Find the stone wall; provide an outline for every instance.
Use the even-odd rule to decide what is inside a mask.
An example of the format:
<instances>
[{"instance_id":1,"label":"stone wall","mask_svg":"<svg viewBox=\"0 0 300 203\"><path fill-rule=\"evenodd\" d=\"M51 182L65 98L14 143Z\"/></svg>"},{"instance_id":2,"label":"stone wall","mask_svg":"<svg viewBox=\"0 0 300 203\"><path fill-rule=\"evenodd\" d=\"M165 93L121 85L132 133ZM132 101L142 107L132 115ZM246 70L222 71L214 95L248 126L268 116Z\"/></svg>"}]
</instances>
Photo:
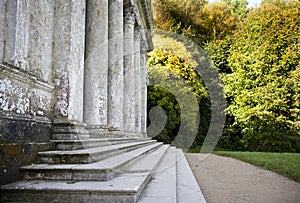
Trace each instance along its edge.
<instances>
[{"instance_id":1,"label":"stone wall","mask_svg":"<svg viewBox=\"0 0 300 203\"><path fill-rule=\"evenodd\" d=\"M1 185L18 178L17 170L19 166L35 161L35 153L40 150L48 150L52 146L48 141L52 139L86 139L90 137L133 137L142 138L146 136L146 113L145 109L146 81L146 51L152 48L151 36L148 31L152 29L152 14L149 0L73 0L55 1L33 0L0 0L0 123ZM26 157L21 153L33 154Z\"/></svg>"}]
</instances>

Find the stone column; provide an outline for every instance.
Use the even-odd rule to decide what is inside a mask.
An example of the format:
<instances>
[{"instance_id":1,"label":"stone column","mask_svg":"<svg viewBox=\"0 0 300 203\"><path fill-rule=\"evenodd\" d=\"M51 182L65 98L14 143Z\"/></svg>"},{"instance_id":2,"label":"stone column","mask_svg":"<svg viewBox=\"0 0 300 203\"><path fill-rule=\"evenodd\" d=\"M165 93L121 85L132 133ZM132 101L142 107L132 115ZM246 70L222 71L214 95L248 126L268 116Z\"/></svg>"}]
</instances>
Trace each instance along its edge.
<instances>
[{"instance_id":1,"label":"stone column","mask_svg":"<svg viewBox=\"0 0 300 203\"><path fill-rule=\"evenodd\" d=\"M141 116L142 112L141 109L142 105L143 105L141 96L142 96L141 69L141 54L140 50L141 30L141 26L137 26L135 30L135 47L134 45L135 55L134 57L135 59L135 99L136 103L135 108L135 121L136 131L139 136L141 136Z\"/></svg>"},{"instance_id":2,"label":"stone column","mask_svg":"<svg viewBox=\"0 0 300 203\"><path fill-rule=\"evenodd\" d=\"M147 71L147 45L146 47L147 42L146 41L142 41L141 44L141 69L140 67L141 72L140 76L141 76L141 116L141 131L144 137L147 137L147 86L148 82Z\"/></svg>"},{"instance_id":3,"label":"stone column","mask_svg":"<svg viewBox=\"0 0 300 203\"><path fill-rule=\"evenodd\" d=\"M86 133L83 122L83 94L84 72L84 54L85 32L85 0L79 0L75 1L71 0L65 0L63 1L55 1L54 43L53 50L53 66L55 89L53 96L53 113L54 131L53 139L73 139L86 138L89 136Z\"/></svg>"},{"instance_id":4,"label":"stone column","mask_svg":"<svg viewBox=\"0 0 300 203\"><path fill-rule=\"evenodd\" d=\"M86 34L85 59L85 69L84 73L85 77L84 86L84 122L88 124L87 129L89 130L91 137L104 136L107 132L107 106L108 60L108 0L87 0Z\"/></svg>"},{"instance_id":5,"label":"stone column","mask_svg":"<svg viewBox=\"0 0 300 203\"><path fill-rule=\"evenodd\" d=\"M54 13L55 1L30 0L30 28L29 35L28 66L27 70L33 74L38 76L45 81L52 82L52 67L53 45L53 40L52 42L54 31Z\"/></svg>"},{"instance_id":6,"label":"stone column","mask_svg":"<svg viewBox=\"0 0 300 203\"><path fill-rule=\"evenodd\" d=\"M136 78L135 75L135 65L134 50L135 46L134 41L134 35L135 15L135 11L134 7L126 8L124 15L124 129L125 133L129 136L135 136L135 107L135 88L136 90L135 83Z\"/></svg>"},{"instance_id":7,"label":"stone column","mask_svg":"<svg viewBox=\"0 0 300 203\"><path fill-rule=\"evenodd\" d=\"M108 68L108 126L111 131L113 136L120 136L123 130L123 100L124 89L123 78L123 0L109 0L109 19L108 34L109 38L108 53L109 62L108 63L109 67Z\"/></svg>"},{"instance_id":8,"label":"stone column","mask_svg":"<svg viewBox=\"0 0 300 203\"><path fill-rule=\"evenodd\" d=\"M30 3L22 0L7 0L5 1L1 1L0 5L3 12L0 14L3 21L0 23L1 27L1 34L3 38L0 43L1 49L0 53L2 56L2 60L17 67L25 70L27 63L28 51L30 20ZM6 29L6 33L2 31ZM6 16L1 16L6 14Z\"/></svg>"},{"instance_id":9,"label":"stone column","mask_svg":"<svg viewBox=\"0 0 300 203\"><path fill-rule=\"evenodd\" d=\"M4 61L5 40L6 36L7 29L6 16L7 0L4 0L0 1L0 60L3 61Z\"/></svg>"}]
</instances>

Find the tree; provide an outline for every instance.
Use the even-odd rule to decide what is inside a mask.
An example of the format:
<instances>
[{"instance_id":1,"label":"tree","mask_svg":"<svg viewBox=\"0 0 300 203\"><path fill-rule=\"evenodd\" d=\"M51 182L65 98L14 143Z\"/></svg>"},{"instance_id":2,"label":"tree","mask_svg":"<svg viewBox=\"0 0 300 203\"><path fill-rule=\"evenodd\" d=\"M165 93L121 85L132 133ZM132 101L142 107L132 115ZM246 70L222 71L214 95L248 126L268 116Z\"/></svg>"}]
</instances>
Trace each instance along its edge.
<instances>
[{"instance_id":1,"label":"tree","mask_svg":"<svg viewBox=\"0 0 300 203\"><path fill-rule=\"evenodd\" d=\"M180 1L174 0L153 0L152 3L154 17L155 27L161 29L169 31L180 31L181 32L194 24L192 17L197 15L203 6L207 4L207 0L184 0Z\"/></svg>"},{"instance_id":2,"label":"tree","mask_svg":"<svg viewBox=\"0 0 300 203\"><path fill-rule=\"evenodd\" d=\"M227 4L228 8L232 13L236 14L239 19L239 20L243 20L246 16L249 10L247 7L248 3L247 0L222 0L222 2L225 2Z\"/></svg>"},{"instance_id":3,"label":"tree","mask_svg":"<svg viewBox=\"0 0 300 203\"><path fill-rule=\"evenodd\" d=\"M209 41L215 41L218 39L222 39L226 36L230 34L235 30L237 21L235 16L228 8L227 4L223 2L220 3L216 2L218 3L214 3L204 6L202 10L200 15L195 19L197 23L198 24L205 28L209 33Z\"/></svg>"},{"instance_id":4,"label":"tree","mask_svg":"<svg viewBox=\"0 0 300 203\"><path fill-rule=\"evenodd\" d=\"M168 116L167 122L164 130L155 139L169 143L177 136L181 124L184 130L187 135L195 129L195 127L200 127L194 144L198 145L202 143L207 133L210 121L210 105L209 96L204 84L200 77L195 70L196 65L191 56L182 44L173 39L165 38L161 36L155 35L153 39L155 45L164 49L158 48L148 54L149 58L148 63L148 72L150 84L159 84L159 85L150 86L148 90L148 113L152 107L159 106L163 108ZM200 126L193 118L198 111L200 111ZM182 136L182 138L179 142L178 146L185 147L184 143L188 136ZM197 108L195 109L188 97L194 97ZM184 100L184 110L187 114L182 113L183 110L178 99ZM176 95L172 94L175 90ZM193 95L186 96L191 93Z\"/></svg>"},{"instance_id":5,"label":"tree","mask_svg":"<svg viewBox=\"0 0 300 203\"><path fill-rule=\"evenodd\" d=\"M208 5L206 0L186 0L182 1L172 0L153 0L153 8L155 27L159 29L170 31L189 36L196 42L201 45L205 43L213 40L222 39L227 35L232 33L236 26L237 20L238 20L236 12L243 12L236 8L237 6L233 3L230 10L228 5L224 2L219 2ZM243 0L236 0L233 2L243 2Z\"/></svg>"},{"instance_id":6,"label":"tree","mask_svg":"<svg viewBox=\"0 0 300 203\"><path fill-rule=\"evenodd\" d=\"M243 128L243 138L246 148L250 150L271 151L287 151L294 150L291 141L285 138L299 136L299 73L300 63L299 26L298 9L299 3L295 2L290 2L281 7L273 4L262 4L260 8L252 10L247 17L234 37L234 42L230 48L230 55L228 58L228 65L233 73L225 75L224 79L227 96L233 99L228 109L228 113L235 117L235 122Z\"/></svg>"}]
</instances>

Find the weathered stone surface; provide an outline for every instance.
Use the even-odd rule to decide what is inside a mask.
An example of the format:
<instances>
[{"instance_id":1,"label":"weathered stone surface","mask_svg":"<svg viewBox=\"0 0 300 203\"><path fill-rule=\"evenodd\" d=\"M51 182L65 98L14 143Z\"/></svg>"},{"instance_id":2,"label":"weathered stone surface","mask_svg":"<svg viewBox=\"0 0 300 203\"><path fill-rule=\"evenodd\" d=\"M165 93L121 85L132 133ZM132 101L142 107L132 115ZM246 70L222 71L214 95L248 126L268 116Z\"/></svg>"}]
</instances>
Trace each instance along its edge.
<instances>
[{"instance_id":1,"label":"weathered stone surface","mask_svg":"<svg viewBox=\"0 0 300 203\"><path fill-rule=\"evenodd\" d=\"M85 163L108 158L105 163L109 163L113 166L125 166L130 158L140 159L144 153L154 150L150 147L140 148L146 144L150 144L154 141L142 140L131 144L126 140L120 142L121 149L114 146L110 148L106 147L107 151L99 151L99 142L93 142L90 137L141 137L142 117L142 75L141 69L145 64L140 55L139 35L133 32L139 25L144 29L150 28L150 1L146 0L137 1L109 0L73 0L55 1L33 0L0 0L0 134L2 171L1 176L1 184L14 180L19 177L17 171L20 166L26 164L31 164L40 150L49 150L54 146L63 151L55 154L39 153L42 161L56 162L65 164L64 158L70 158L71 162L83 161ZM109 195L103 195L103 190L91 197L89 192L83 195L83 199L107 201L111 198L120 201L135 201L151 177L149 172L147 176L143 176L139 186L133 184L133 189L128 190L121 187L124 191L116 195L115 190ZM91 180L91 175L100 175L91 171L84 171L85 167L81 166L82 171L76 175L78 180L86 179ZM157 157L153 157L149 163L155 164L149 170L154 170L158 163ZM51 192L39 197L46 201L51 199L53 189ZM66 197L64 192L54 197L63 202ZM76 155L76 149L95 148L85 153L81 151ZM120 183L126 185L129 176L124 178ZM67 197L77 198L73 190L66 192L74 193ZM144 39L150 40L149 35L142 34ZM33 197L33 193L29 192L25 195ZM48 143L53 138L56 142ZM69 149L74 151L65 154ZM62 144L64 140L69 144ZM132 155L129 150L136 153ZM77 144L82 139L83 143ZM112 187L107 183L107 188ZM126 18L124 22L124 10ZM121 156L112 157L118 154ZM73 140L75 144L70 144Z\"/></svg>"},{"instance_id":2,"label":"weathered stone surface","mask_svg":"<svg viewBox=\"0 0 300 203\"><path fill-rule=\"evenodd\" d=\"M35 75L45 81L50 82L51 76L52 54L53 31L54 9L54 1L48 1L32 0L27 2L22 0L8 1L0 1L0 16L1 20L0 27L0 55L2 60L10 64L27 71Z\"/></svg>"},{"instance_id":3,"label":"weathered stone surface","mask_svg":"<svg viewBox=\"0 0 300 203\"><path fill-rule=\"evenodd\" d=\"M60 120L61 121L55 122L57 121L53 121L52 134L52 139L57 140L85 140L89 138L89 134L87 130L86 129L86 124L84 123L73 121L68 121L64 122Z\"/></svg>"},{"instance_id":4,"label":"weathered stone surface","mask_svg":"<svg viewBox=\"0 0 300 203\"><path fill-rule=\"evenodd\" d=\"M94 202L124 202L132 203L137 201L140 195L151 179L153 173L156 169L167 150L170 146L164 145L153 150L147 153L146 156L140 156L140 159L132 164L128 169L128 171L108 181L70 181L58 180L54 181L50 180L44 180L22 181L6 185L2 187L2 192L1 201L13 201L17 202L21 201L36 202L42 201L51 202ZM137 150L132 155L132 156L136 155ZM84 164L81 168L85 168ZM116 163L113 163L112 168Z\"/></svg>"},{"instance_id":5,"label":"weathered stone surface","mask_svg":"<svg viewBox=\"0 0 300 203\"><path fill-rule=\"evenodd\" d=\"M29 4L30 6L29 10L30 16L29 40L28 49L28 55L26 59L28 66L26 70L40 77L42 80L51 82L52 76L52 50L54 29L54 11L55 1L30 0ZM28 32L25 29L24 32Z\"/></svg>"},{"instance_id":6,"label":"weathered stone surface","mask_svg":"<svg viewBox=\"0 0 300 203\"><path fill-rule=\"evenodd\" d=\"M155 143L153 144L147 145L137 149L128 152L124 152L120 154L106 159L98 162L87 164L65 164L61 165L49 164L39 164L22 167L22 171L25 179L30 180L59 180L82 181L86 180L95 181L104 181L109 180L113 178L122 173L126 166L133 163L138 159L144 154L149 153L155 150L163 144L161 143Z\"/></svg>"},{"instance_id":7,"label":"weathered stone surface","mask_svg":"<svg viewBox=\"0 0 300 203\"><path fill-rule=\"evenodd\" d=\"M19 167L30 164L35 163L37 157L37 153L38 151L49 150L53 148L53 144L51 143L26 143L22 142L24 143L10 143L0 144L0 169L1 185L6 184L6 183L19 180L21 176L20 177Z\"/></svg>"},{"instance_id":8,"label":"weathered stone surface","mask_svg":"<svg viewBox=\"0 0 300 203\"><path fill-rule=\"evenodd\" d=\"M124 23L124 131L128 133L135 133L136 129L135 128L135 106L136 102L135 93L135 79L136 81L135 74L135 61L134 48L135 50L134 41L134 29L136 14L136 10L134 7L130 7L125 10Z\"/></svg>"},{"instance_id":9,"label":"weathered stone surface","mask_svg":"<svg viewBox=\"0 0 300 203\"><path fill-rule=\"evenodd\" d=\"M109 61L108 84L108 126L110 130L123 131L123 111L124 95L123 64L124 64L123 55L124 46L123 41L123 0L110 0L109 3L109 27L108 25L109 43L108 53Z\"/></svg>"},{"instance_id":10,"label":"weathered stone surface","mask_svg":"<svg viewBox=\"0 0 300 203\"><path fill-rule=\"evenodd\" d=\"M180 202L189 202L206 203L206 201L195 178L192 171L191 170L183 152L181 149L177 149L177 164L176 162L177 168L177 201Z\"/></svg>"},{"instance_id":11,"label":"weathered stone surface","mask_svg":"<svg viewBox=\"0 0 300 203\"><path fill-rule=\"evenodd\" d=\"M6 16L6 10L7 0L3 0L1 1L0 2L0 59L2 60L4 59L5 47L5 43L7 29Z\"/></svg>"},{"instance_id":12,"label":"weathered stone surface","mask_svg":"<svg viewBox=\"0 0 300 203\"><path fill-rule=\"evenodd\" d=\"M4 24L6 31L4 35L5 42L3 58L2 59L7 62L20 68L25 69L28 63L26 59L28 55L29 32L30 20L29 21L30 13L30 9L29 11L30 5L25 1L19 0L11 1L7 0L6 2L3 2L6 12L0 14L5 15Z\"/></svg>"},{"instance_id":13,"label":"weathered stone surface","mask_svg":"<svg viewBox=\"0 0 300 203\"><path fill-rule=\"evenodd\" d=\"M29 116L20 116L19 114L7 113L0 112L0 143L26 142L46 142L50 139L50 135L51 123L49 119Z\"/></svg>"},{"instance_id":14,"label":"weathered stone surface","mask_svg":"<svg viewBox=\"0 0 300 203\"><path fill-rule=\"evenodd\" d=\"M140 1L136 1L136 3L139 9L140 18L141 20L141 24L146 32L143 39L145 39L147 42L147 50L151 50L153 49L153 45L151 35L151 30L153 30L153 20L151 6L151 1L147 0L138 0Z\"/></svg>"},{"instance_id":15,"label":"weathered stone surface","mask_svg":"<svg viewBox=\"0 0 300 203\"><path fill-rule=\"evenodd\" d=\"M103 146L112 145L123 143L126 143L134 141L134 139L122 138L98 138L96 139L76 140L51 140L51 142L54 142L56 151L57 150L74 150L88 148L99 147Z\"/></svg>"},{"instance_id":16,"label":"weathered stone surface","mask_svg":"<svg viewBox=\"0 0 300 203\"><path fill-rule=\"evenodd\" d=\"M61 181L35 181L29 182L25 181L5 186L6 191L2 190L1 201L23 202L64 202L68 203L79 202L98 202L109 203L113 202L132 203L136 202L140 193L150 178L149 174L139 174L125 174L110 181L81 181L77 182ZM6 189L12 189L9 191Z\"/></svg>"},{"instance_id":17,"label":"weathered stone surface","mask_svg":"<svg viewBox=\"0 0 300 203\"><path fill-rule=\"evenodd\" d=\"M86 6L84 0L79 0L75 1L69 0L63 1L55 1L54 46L54 61L53 65L54 69L54 80L55 84L53 117L56 119L69 120L74 120L79 122L83 122L83 92L84 70L84 54L85 32L85 12Z\"/></svg>"},{"instance_id":18,"label":"weathered stone surface","mask_svg":"<svg viewBox=\"0 0 300 203\"><path fill-rule=\"evenodd\" d=\"M142 85L141 82L141 56L140 50L141 30L141 26L136 26L135 30L134 39L134 47L135 53L134 51L135 65L135 77L134 75L135 81L135 99L136 103L135 108L135 129L138 134L141 135L142 130L141 129L141 117L142 111L141 107L142 107L141 90Z\"/></svg>"},{"instance_id":19,"label":"weathered stone surface","mask_svg":"<svg viewBox=\"0 0 300 203\"><path fill-rule=\"evenodd\" d=\"M2 84L7 86L9 90L5 87L1 93L3 98L11 97L2 101L2 109L6 111L54 118L55 123L62 122L75 121L79 122L86 121L92 132L96 133L98 128L108 128L122 132L124 124L131 125L127 131L136 131L133 127L139 128L140 122L136 112L140 112L140 105L135 105L136 96L132 99L124 99L124 78L128 77L124 75L123 64L124 49L123 38L123 0L107 1L94 0L87 1L87 8L84 0L74 1L49 1L35 0L27 1L17 0L13 1L3 0L0 4L1 13L0 34L1 59L6 63L25 71L21 76L32 76L30 80L25 81L20 77L16 77L25 83L24 87L14 80L15 75L8 79L4 78ZM138 24L144 23L143 27L149 27L145 22L149 22L149 2L143 1L126 1L126 7L137 3L138 13L137 17ZM126 116L124 121L124 103L135 107L131 109L128 120ZM87 25L85 30L85 17L86 9L88 9ZM42 91L31 88L34 86L44 86ZM135 67L137 67L138 56L136 53ZM130 122L133 113L135 118L135 122ZM37 80L33 86L31 80ZM85 94L83 89L85 77ZM146 21L140 20L140 18L147 18ZM116 133L120 137L123 133ZM84 60L86 68L84 73ZM107 65L109 59L109 72ZM83 100L86 104L83 108ZM136 72L140 68L135 68ZM107 13L109 8L111 12ZM135 84L134 89L137 89Z\"/></svg>"},{"instance_id":20,"label":"weathered stone surface","mask_svg":"<svg viewBox=\"0 0 300 203\"><path fill-rule=\"evenodd\" d=\"M151 202L160 203L173 203L177 202L176 197L177 199L176 190L176 148L172 147L170 148L169 148L166 154L161 161L156 171L153 176L152 181L151 181L143 192L139 200L138 199L138 203L153 203Z\"/></svg>"},{"instance_id":21,"label":"weathered stone surface","mask_svg":"<svg viewBox=\"0 0 300 203\"><path fill-rule=\"evenodd\" d=\"M84 95L84 122L86 122L91 133L100 135L101 131L98 130L107 128L107 110L108 66L108 0L87 0L87 19L86 30L85 65L85 82Z\"/></svg>"},{"instance_id":22,"label":"weathered stone surface","mask_svg":"<svg viewBox=\"0 0 300 203\"><path fill-rule=\"evenodd\" d=\"M150 140L146 141L135 142L122 144L121 144L110 146L98 147L79 150L61 151L55 151L41 152L39 153L39 157L40 163L51 164L74 164L87 163L91 163L111 157L111 156L126 152L144 145L154 143L154 141Z\"/></svg>"},{"instance_id":23,"label":"weathered stone surface","mask_svg":"<svg viewBox=\"0 0 300 203\"><path fill-rule=\"evenodd\" d=\"M40 116L46 117L50 115L51 95L54 87L50 84L45 82L40 81L39 79L32 75L30 75L23 71L15 68L8 65L0 65L0 110L10 112L18 113L23 115Z\"/></svg>"},{"instance_id":24,"label":"weathered stone surface","mask_svg":"<svg viewBox=\"0 0 300 203\"><path fill-rule=\"evenodd\" d=\"M142 42L141 43L141 56L140 54L141 60L140 70L141 84L141 125L141 131L146 137L147 131L147 86L148 82L147 72L147 49L144 41Z\"/></svg>"}]
</instances>

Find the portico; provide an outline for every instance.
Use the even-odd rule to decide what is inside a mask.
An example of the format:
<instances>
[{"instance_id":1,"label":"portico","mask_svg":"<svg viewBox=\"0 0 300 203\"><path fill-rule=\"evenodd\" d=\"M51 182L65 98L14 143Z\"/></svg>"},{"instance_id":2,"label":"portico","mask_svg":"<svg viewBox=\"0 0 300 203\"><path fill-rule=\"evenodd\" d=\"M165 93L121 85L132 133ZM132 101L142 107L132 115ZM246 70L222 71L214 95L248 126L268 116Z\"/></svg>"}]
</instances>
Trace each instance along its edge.
<instances>
[{"instance_id":1,"label":"portico","mask_svg":"<svg viewBox=\"0 0 300 203\"><path fill-rule=\"evenodd\" d=\"M46 2L39 0L32 0L27 3L21 0L6 1L0 1L0 22L1 67L0 80L2 85L1 90L0 111L3 131L1 139L2 143L25 143L32 142L39 147L50 140L80 140L92 138L146 138L146 113L145 109L146 81L146 51L152 49L151 37L148 33L152 28L151 2L147 0L78 0L54 1ZM12 122L15 126L14 130L10 127ZM27 126L36 126L34 130ZM27 160L32 161L34 157Z\"/></svg>"}]
</instances>

